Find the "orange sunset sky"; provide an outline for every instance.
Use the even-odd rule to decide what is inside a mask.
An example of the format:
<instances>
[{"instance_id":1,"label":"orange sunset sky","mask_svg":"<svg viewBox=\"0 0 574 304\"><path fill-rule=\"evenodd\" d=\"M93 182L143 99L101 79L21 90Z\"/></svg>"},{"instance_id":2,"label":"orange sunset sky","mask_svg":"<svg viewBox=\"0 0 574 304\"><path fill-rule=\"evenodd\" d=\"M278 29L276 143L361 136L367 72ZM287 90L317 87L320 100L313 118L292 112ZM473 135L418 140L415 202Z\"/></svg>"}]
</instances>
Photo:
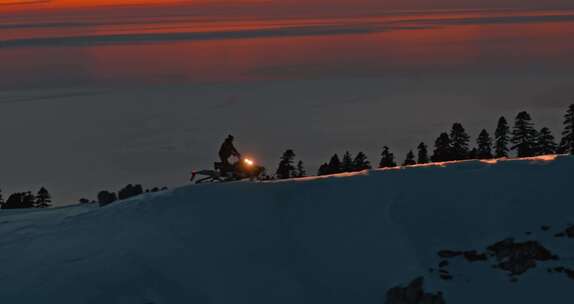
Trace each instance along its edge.
<instances>
[{"instance_id":1,"label":"orange sunset sky","mask_svg":"<svg viewBox=\"0 0 574 304\"><path fill-rule=\"evenodd\" d=\"M359 6L373 6L385 8L422 9L467 8L490 8L494 7L501 8L528 8L573 7L572 0L547 0L543 1L535 0L437 0L433 1L415 0L308 0L301 1L299 0L0 0L0 11L28 10L47 9L58 9L105 6L144 5L197 4L234 4L259 3L259 4L275 6L280 5L288 5L305 6L308 4L320 4L325 7L342 5L354 7Z\"/></svg>"},{"instance_id":2,"label":"orange sunset sky","mask_svg":"<svg viewBox=\"0 0 574 304\"><path fill-rule=\"evenodd\" d=\"M0 10L12 11L16 10L47 9L58 9L90 7L109 6L138 5L158 5L181 4L195 4L216 3L223 2L219 0L0 0ZM257 0L241 0L238 2L257 2Z\"/></svg>"}]
</instances>

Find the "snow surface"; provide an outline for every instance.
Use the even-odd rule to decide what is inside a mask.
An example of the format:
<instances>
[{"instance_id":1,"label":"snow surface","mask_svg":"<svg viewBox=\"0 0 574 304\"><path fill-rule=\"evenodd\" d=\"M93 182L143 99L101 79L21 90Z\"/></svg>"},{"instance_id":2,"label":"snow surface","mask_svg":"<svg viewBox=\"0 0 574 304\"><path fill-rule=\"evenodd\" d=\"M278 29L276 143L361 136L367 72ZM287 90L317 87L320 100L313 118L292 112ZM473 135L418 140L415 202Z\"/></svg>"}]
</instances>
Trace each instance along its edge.
<instances>
[{"instance_id":1,"label":"snow surface","mask_svg":"<svg viewBox=\"0 0 574 304\"><path fill-rule=\"evenodd\" d=\"M507 160L495 162L468 161L420 167L379 170L325 177L263 183L245 182L188 186L161 193L148 194L103 208L85 205L45 210L0 212L0 303L138 303L383 303L388 289L424 275L427 290L443 292L447 303L569 303L574 282L563 275L546 273L546 265L539 265L512 284L506 274L483 263L452 263L449 269L456 279L444 282L428 270L439 262L437 251L444 249L461 250L483 248L511 235L519 240L536 239L564 259L547 265L571 263L574 240L553 238L553 234L574 221L574 203L572 199L573 157L559 156L521 160ZM540 225L551 225L551 231L543 232Z\"/></svg>"}]
</instances>

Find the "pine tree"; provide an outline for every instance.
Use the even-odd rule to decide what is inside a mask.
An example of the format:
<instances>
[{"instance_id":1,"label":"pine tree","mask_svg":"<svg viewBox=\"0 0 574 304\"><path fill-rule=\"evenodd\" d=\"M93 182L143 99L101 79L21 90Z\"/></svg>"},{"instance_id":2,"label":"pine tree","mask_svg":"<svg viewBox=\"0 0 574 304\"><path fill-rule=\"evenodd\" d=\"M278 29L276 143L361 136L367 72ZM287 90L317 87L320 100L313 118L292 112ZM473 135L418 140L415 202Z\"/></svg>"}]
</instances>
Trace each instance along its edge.
<instances>
[{"instance_id":1,"label":"pine tree","mask_svg":"<svg viewBox=\"0 0 574 304\"><path fill-rule=\"evenodd\" d=\"M1 188L0 191L0 209L5 209L3 208L4 202Z\"/></svg>"},{"instance_id":2,"label":"pine tree","mask_svg":"<svg viewBox=\"0 0 574 304\"><path fill-rule=\"evenodd\" d=\"M545 155L552 154L556 153L557 147L554 136L553 136L551 131L548 127L544 127L537 133L536 146L536 154L541 155Z\"/></svg>"},{"instance_id":3,"label":"pine tree","mask_svg":"<svg viewBox=\"0 0 574 304\"><path fill-rule=\"evenodd\" d=\"M566 141L567 140L563 137L558 145L556 152L558 154L566 154L568 153L568 149Z\"/></svg>"},{"instance_id":4,"label":"pine tree","mask_svg":"<svg viewBox=\"0 0 574 304\"><path fill-rule=\"evenodd\" d=\"M381 154L382 157L380 162L379 164L379 168L394 167L398 166L394 160L394 154L390 152L389 148L386 146L385 145Z\"/></svg>"},{"instance_id":5,"label":"pine tree","mask_svg":"<svg viewBox=\"0 0 574 304\"><path fill-rule=\"evenodd\" d=\"M35 207L40 208L46 208L51 206L51 196L47 189L43 187L38 191L38 192L36 196Z\"/></svg>"},{"instance_id":6,"label":"pine tree","mask_svg":"<svg viewBox=\"0 0 574 304\"><path fill-rule=\"evenodd\" d=\"M7 201L2 205L2 209L14 209L23 208L23 198L25 193L14 193L9 195Z\"/></svg>"},{"instance_id":7,"label":"pine tree","mask_svg":"<svg viewBox=\"0 0 574 304\"><path fill-rule=\"evenodd\" d=\"M22 201L22 207L20 208L34 208L36 204L36 197L31 193L33 192L28 191L23 194Z\"/></svg>"},{"instance_id":8,"label":"pine tree","mask_svg":"<svg viewBox=\"0 0 574 304\"><path fill-rule=\"evenodd\" d=\"M283 154L280 160L276 173L277 178L280 179L287 179L295 176L295 168L293 165L294 157L296 156L293 150L289 149L283 153Z\"/></svg>"},{"instance_id":9,"label":"pine tree","mask_svg":"<svg viewBox=\"0 0 574 304\"><path fill-rule=\"evenodd\" d=\"M565 153L574 154L574 104L571 104L568 109L564 117L564 123L563 121L564 129L562 133L562 138L560 146L560 152Z\"/></svg>"},{"instance_id":10,"label":"pine tree","mask_svg":"<svg viewBox=\"0 0 574 304\"><path fill-rule=\"evenodd\" d=\"M328 164L329 170L329 174L334 174L343 172L342 171L342 164L338 155L336 154L334 154L331 158Z\"/></svg>"},{"instance_id":11,"label":"pine tree","mask_svg":"<svg viewBox=\"0 0 574 304\"><path fill-rule=\"evenodd\" d=\"M305 177L307 174L305 169L304 166L303 162L300 159L297 164L296 171L296 177Z\"/></svg>"},{"instance_id":12,"label":"pine tree","mask_svg":"<svg viewBox=\"0 0 574 304\"><path fill-rule=\"evenodd\" d=\"M508 157L508 151L509 153L508 145L510 141L510 129L506 120L505 117L500 117L498 121L497 127L495 131L495 157L498 158Z\"/></svg>"},{"instance_id":13,"label":"pine tree","mask_svg":"<svg viewBox=\"0 0 574 304\"><path fill-rule=\"evenodd\" d=\"M416 165L415 156L412 150L411 150L407 153L404 163L403 161L403 166L409 166Z\"/></svg>"},{"instance_id":14,"label":"pine tree","mask_svg":"<svg viewBox=\"0 0 574 304\"><path fill-rule=\"evenodd\" d=\"M118 191L118 199L121 200L129 199L129 198L137 196L144 193L143 188L140 184L132 185L134 184L129 184L124 187Z\"/></svg>"},{"instance_id":15,"label":"pine tree","mask_svg":"<svg viewBox=\"0 0 574 304\"><path fill-rule=\"evenodd\" d=\"M441 162L448 161L452 160L451 151L451 141L449 136L445 131L435 140L435 148L432 155L431 160L434 162Z\"/></svg>"},{"instance_id":16,"label":"pine tree","mask_svg":"<svg viewBox=\"0 0 574 304\"><path fill-rule=\"evenodd\" d=\"M366 154L362 152L359 152L355 157L353 161L353 171L360 171L364 170L371 169L370 163L367 158Z\"/></svg>"},{"instance_id":17,"label":"pine tree","mask_svg":"<svg viewBox=\"0 0 574 304\"><path fill-rule=\"evenodd\" d=\"M515 145L510 149L517 150L517 157L529 157L535 155L536 139L537 133L533 126L532 120L530 116L526 111L521 111L517 116L515 120L515 124L512 133L512 141Z\"/></svg>"},{"instance_id":18,"label":"pine tree","mask_svg":"<svg viewBox=\"0 0 574 304\"><path fill-rule=\"evenodd\" d=\"M418 145L417 150L418 148L418 158L417 163L420 164L424 164L429 162L428 149L426 145L422 142Z\"/></svg>"},{"instance_id":19,"label":"pine tree","mask_svg":"<svg viewBox=\"0 0 574 304\"><path fill-rule=\"evenodd\" d=\"M484 129L480 132L480 133L477 139L477 151L476 158L483 159L489 159L493 158L492 151L492 140L488 132Z\"/></svg>"},{"instance_id":20,"label":"pine tree","mask_svg":"<svg viewBox=\"0 0 574 304\"><path fill-rule=\"evenodd\" d=\"M475 147L471 149L468 153L468 159L477 159L478 157L478 153L479 155L478 149Z\"/></svg>"},{"instance_id":21,"label":"pine tree","mask_svg":"<svg viewBox=\"0 0 574 304\"><path fill-rule=\"evenodd\" d=\"M341 170L344 172L349 172L353 171L353 159L349 151L346 151L343 157L341 165Z\"/></svg>"},{"instance_id":22,"label":"pine tree","mask_svg":"<svg viewBox=\"0 0 574 304\"><path fill-rule=\"evenodd\" d=\"M78 203L81 204L88 204L92 203L89 199L85 198L82 198L78 200Z\"/></svg>"},{"instance_id":23,"label":"pine tree","mask_svg":"<svg viewBox=\"0 0 574 304\"><path fill-rule=\"evenodd\" d=\"M116 193L107 191L103 190L105 191L100 191L97 196L99 206L102 207L110 204L118 200L118 195L117 197Z\"/></svg>"},{"instance_id":24,"label":"pine tree","mask_svg":"<svg viewBox=\"0 0 574 304\"><path fill-rule=\"evenodd\" d=\"M324 163L319 167L317 175L320 176L331 174L330 171L329 165L326 163Z\"/></svg>"},{"instance_id":25,"label":"pine tree","mask_svg":"<svg viewBox=\"0 0 574 304\"><path fill-rule=\"evenodd\" d=\"M468 158L469 150L469 146L470 136L466 132L462 124L458 123L454 123L452 127L450 135L451 145L451 156L453 160L462 160Z\"/></svg>"}]
</instances>

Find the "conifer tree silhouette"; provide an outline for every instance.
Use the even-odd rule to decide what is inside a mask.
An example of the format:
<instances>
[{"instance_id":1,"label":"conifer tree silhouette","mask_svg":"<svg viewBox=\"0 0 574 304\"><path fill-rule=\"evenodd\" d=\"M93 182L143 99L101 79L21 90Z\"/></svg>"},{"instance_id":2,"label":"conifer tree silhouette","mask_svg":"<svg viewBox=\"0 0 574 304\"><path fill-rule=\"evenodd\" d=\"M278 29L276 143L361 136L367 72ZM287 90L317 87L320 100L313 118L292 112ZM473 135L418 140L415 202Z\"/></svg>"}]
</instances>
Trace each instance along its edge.
<instances>
[{"instance_id":1,"label":"conifer tree silhouette","mask_svg":"<svg viewBox=\"0 0 574 304\"><path fill-rule=\"evenodd\" d=\"M46 208L51 206L51 196L47 189L43 186L38 192L36 196L35 207L40 208Z\"/></svg>"},{"instance_id":2,"label":"conifer tree silhouette","mask_svg":"<svg viewBox=\"0 0 574 304\"><path fill-rule=\"evenodd\" d=\"M382 156L381 160L379 164L379 168L394 167L398 166L394 160L394 154L390 152L389 148L386 146L384 146L381 155Z\"/></svg>"},{"instance_id":3,"label":"conifer tree silhouette","mask_svg":"<svg viewBox=\"0 0 574 304\"><path fill-rule=\"evenodd\" d=\"M341 167L342 171L345 172L352 172L353 170L353 159L349 151L346 151L344 155L343 156Z\"/></svg>"},{"instance_id":4,"label":"conifer tree silhouette","mask_svg":"<svg viewBox=\"0 0 574 304\"><path fill-rule=\"evenodd\" d=\"M525 111L521 111L516 117L514 127L512 133L512 141L514 145L511 149L517 151L517 157L527 157L534 156L536 152L536 141L537 133L533 126L532 120L530 115Z\"/></svg>"},{"instance_id":5,"label":"conifer tree silhouette","mask_svg":"<svg viewBox=\"0 0 574 304\"><path fill-rule=\"evenodd\" d=\"M508 145L510 142L510 129L508 125L507 120L503 116L499 118L496 130L495 131L495 157L498 158L508 157L509 150Z\"/></svg>"},{"instance_id":6,"label":"conifer tree silhouette","mask_svg":"<svg viewBox=\"0 0 574 304\"><path fill-rule=\"evenodd\" d=\"M355 157L353 161L353 171L360 171L364 170L371 169L370 163L367 158L366 154L362 152L359 152Z\"/></svg>"},{"instance_id":7,"label":"conifer tree silhouette","mask_svg":"<svg viewBox=\"0 0 574 304\"><path fill-rule=\"evenodd\" d=\"M451 156L452 160L460 160L467 159L469 155L469 146L470 136L466 132L462 124L458 123L454 123L451 130L450 134L451 146Z\"/></svg>"},{"instance_id":8,"label":"conifer tree silhouette","mask_svg":"<svg viewBox=\"0 0 574 304\"><path fill-rule=\"evenodd\" d=\"M287 179L295 176L295 172L296 168L293 165L294 157L296 156L293 150L289 149L283 153L283 154L280 159L280 160L276 174L278 179Z\"/></svg>"},{"instance_id":9,"label":"conifer tree silhouette","mask_svg":"<svg viewBox=\"0 0 574 304\"><path fill-rule=\"evenodd\" d=\"M468 153L468 159L477 159L478 157L478 149L475 147L471 149Z\"/></svg>"},{"instance_id":10,"label":"conifer tree silhouette","mask_svg":"<svg viewBox=\"0 0 574 304\"><path fill-rule=\"evenodd\" d=\"M305 169L303 161L299 160L297 164L296 171L296 177L306 177L307 174Z\"/></svg>"},{"instance_id":11,"label":"conifer tree silhouette","mask_svg":"<svg viewBox=\"0 0 574 304\"><path fill-rule=\"evenodd\" d=\"M24 193L23 194L22 200L22 204L21 208L34 208L36 204L36 197L32 194L33 193L29 191Z\"/></svg>"},{"instance_id":12,"label":"conifer tree silhouette","mask_svg":"<svg viewBox=\"0 0 574 304\"><path fill-rule=\"evenodd\" d=\"M121 200L129 199L129 198L137 196L144 193L143 188L142 186L138 184L136 185L128 184L118 192L118 199Z\"/></svg>"},{"instance_id":13,"label":"conifer tree silhouette","mask_svg":"<svg viewBox=\"0 0 574 304\"><path fill-rule=\"evenodd\" d=\"M452 160L451 147L451 141L449 136L446 132L442 132L435 142L435 148L432 155L431 160L434 162L441 162L448 161Z\"/></svg>"},{"instance_id":14,"label":"conifer tree silhouette","mask_svg":"<svg viewBox=\"0 0 574 304\"><path fill-rule=\"evenodd\" d=\"M477 139L477 149L476 156L474 157L481 159L489 159L493 158L492 151L492 140L488 132L484 129L480 132L480 133Z\"/></svg>"},{"instance_id":15,"label":"conifer tree silhouette","mask_svg":"<svg viewBox=\"0 0 574 304\"><path fill-rule=\"evenodd\" d=\"M116 193L111 192L107 191L103 190L105 191L100 191L97 196L98 202L101 207L105 206L114 202L118 200Z\"/></svg>"},{"instance_id":16,"label":"conifer tree silhouette","mask_svg":"<svg viewBox=\"0 0 574 304\"><path fill-rule=\"evenodd\" d=\"M25 208L24 199L24 195L25 197L26 193L13 193L8 196L8 198L2 206L2 209L16 209Z\"/></svg>"},{"instance_id":17,"label":"conifer tree silhouette","mask_svg":"<svg viewBox=\"0 0 574 304\"><path fill-rule=\"evenodd\" d=\"M317 175L320 176L327 175L331 174L330 170L329 165L328 163L324 163L319 167Z\"/></svg>"},{"instance_id":18,"label":"conifer tree silhouette","mask_svg":"<svg viewBox=\"0 0 574 304\"><path fill-rule=\"evenodd\" d=\"M428 148L424 142L421 142L418 146L417 148L418 152L418 156L417 163L420 164L424 164L429 162L430 160L428 154Z\"/></svg>"},{"instance_id":19,"label":"conifer tree silhouette","mask_svg":"<svg viewBox=\"0 0 574 304\"><path fill-rule=\"evenodd\" d=\"M536 155L545 155L552 154L556 153L557 148L557 144L555 143L555 139L550 129L544 126L537 134L536 143Z\"/></svg>"},{"instance_id":20,"label":"conifer tree silhouette","mask_svg":"<svg viewBox=\"0 0 574 304\"><path fill-rule=\"evenodd\" d=\"M415 157L415 156L412 150L411 150L407 153L404 163L403 161L403 166L411 166L416 164Z\"/></svg>"},{"instance_id":21,"label":"conifer tree silhouette","mask_svg":"<svg viewBox=\"0 0 574 304\"><path fill-rule=\"evenodd\" d=\"M328 164L329 172L329 174L334 174L343 172L342 171L342 164L338 155L339 154L334 154L331 158Z\"/></svg>"},{"instance_id":22,"label":"conifer tree silhouette","mask_svg":"<svg viewBox=\"0 0 574 304\"><path fill-rule=\"evenodd\" d=\"M563 123L564 129L562 133L562 137L560 145L560 153L566 153L574 155L574 104L571 104L568 108L567 112L564 116L564 121Z\"/></svg>"}]
</instances>

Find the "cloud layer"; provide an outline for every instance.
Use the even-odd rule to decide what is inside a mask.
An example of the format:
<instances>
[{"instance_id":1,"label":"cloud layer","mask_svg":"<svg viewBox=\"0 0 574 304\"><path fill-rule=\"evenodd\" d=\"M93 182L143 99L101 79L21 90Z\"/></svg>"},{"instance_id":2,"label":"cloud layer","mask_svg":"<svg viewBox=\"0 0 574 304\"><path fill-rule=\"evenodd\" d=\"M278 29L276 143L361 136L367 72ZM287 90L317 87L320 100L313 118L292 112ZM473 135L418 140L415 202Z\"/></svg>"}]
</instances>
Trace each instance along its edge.
<instances>
[{"instance_id":1,"label":"cloud layer","mask_svg":"<svg viewBox=\"0 0 574 304\"><path fill-rule=\"evenodd\" d=\"M303 24L299 23L295 25L285 24L271 28L232 29L220 30L196 30L193 23L168 29L163 32L138 32L123 34L100 34L96 32L85 35L75 35L61 36L52 34L28 38L17 38L0 40L0 48L84 46L108 44L130 44L185 41L204 40L235 39L280 37L337 35L344 34L374 33L383 31L416 29L454 25L468 25L563 22L574 21L574 12L566 12L558 15L535 15L529 14L509 16L483 16L436 18L425 18L407 17L401 20L390 20L383 18L366 22L360 19L341 19L330 22ZM122 23L59 22L61 23L38 23L0 24L0 30L35 28L48 28L57 29L82 28L94 26L116 26L120 28L127 25ZM158 21L149 21L146 25L152 25Z\"/></svg>"}]
</instances>

